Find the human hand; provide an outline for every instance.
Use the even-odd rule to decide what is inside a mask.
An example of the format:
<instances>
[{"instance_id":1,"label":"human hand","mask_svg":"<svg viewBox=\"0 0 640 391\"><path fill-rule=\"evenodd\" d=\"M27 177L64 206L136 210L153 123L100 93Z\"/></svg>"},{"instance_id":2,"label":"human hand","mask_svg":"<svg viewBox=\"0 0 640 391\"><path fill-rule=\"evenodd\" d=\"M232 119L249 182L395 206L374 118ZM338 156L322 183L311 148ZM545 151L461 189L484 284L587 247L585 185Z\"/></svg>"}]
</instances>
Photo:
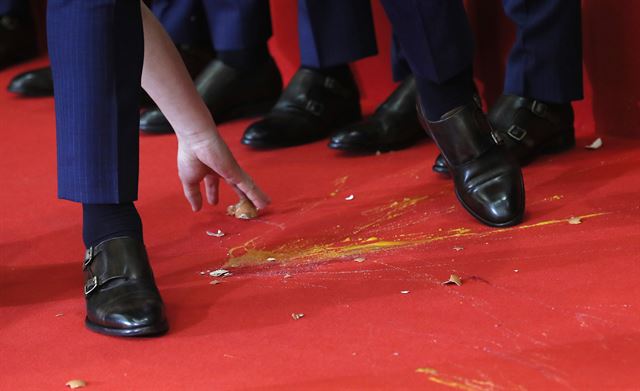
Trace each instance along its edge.
<instances>
[{"instance_id":1,"label":"human hand","mask_svg":"<svg viewBox=\"0 0 640 391\"><path fill-rule=\"evenodd\" d=\"M215 130L196 140L192 140L182 137L178 137L178 154L177 159L179 177L182 183L185 196L189 202L194 213L202 208L202 195L200 187L200 183L204 180L205 193L209 204L213 205L218 203L219 183L221 178L231 186L240 198L247 198L259 209L266 207L271 201L255 184L250 176L240 167L226 144Z\"/></svg>"}]
</instances>

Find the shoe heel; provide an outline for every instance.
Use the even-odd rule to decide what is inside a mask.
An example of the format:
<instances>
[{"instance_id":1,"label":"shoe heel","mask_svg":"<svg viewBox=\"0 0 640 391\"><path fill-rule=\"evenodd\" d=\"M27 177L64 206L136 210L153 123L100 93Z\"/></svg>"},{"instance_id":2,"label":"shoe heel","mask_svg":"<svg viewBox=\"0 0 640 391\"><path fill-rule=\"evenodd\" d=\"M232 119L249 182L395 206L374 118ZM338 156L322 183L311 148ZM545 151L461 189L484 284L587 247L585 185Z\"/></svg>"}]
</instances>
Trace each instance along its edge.
<instances>
[{"instance_id":1,"label":"shoe heel","mask_svg":"<svg viewBox=\"0 0 640 391\"><path fill-rule=\"evenodd\" d=\"M542 148L541 152L550 154L562 152L570 149L574 147L576 143L575 140L575 133L573 128L569 129L560 133L556 136L548 141Z\"/></svg>"}]
</instances>

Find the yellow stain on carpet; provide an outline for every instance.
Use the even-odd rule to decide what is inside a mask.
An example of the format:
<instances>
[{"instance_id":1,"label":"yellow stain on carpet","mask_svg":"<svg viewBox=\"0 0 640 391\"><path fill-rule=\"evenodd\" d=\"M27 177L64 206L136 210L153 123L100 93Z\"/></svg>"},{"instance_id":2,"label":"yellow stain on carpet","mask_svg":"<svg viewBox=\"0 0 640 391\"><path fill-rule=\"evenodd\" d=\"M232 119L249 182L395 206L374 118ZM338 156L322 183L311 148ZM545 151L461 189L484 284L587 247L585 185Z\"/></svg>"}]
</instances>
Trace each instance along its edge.
<instances>
[{"instance_id":1,"label":"yellow stain on carpet","mask_svg":"<svg viewBox=\"0 0 640 391\"><path fill-rule=\"evenodd\" d=\"M493 382L484 380L472 379L467 379L457 376L441 375L435 368L417 368L415 372L427 375L428 380L447 387L468 391L490 391L499 389L503 389L501 387L497 387Z\"/></svg>"},{"instance_id":2,"label":"yellow stain on carpet","mask_svg":"<svg viewBox=\"0 0 640 391\"><path fill-rule=\"evenodd\" d=\"M339 178L334 181L334 185L336 186L335 190L329 194L331 197L335 197L342 189L346 183L347 179L348 181L348 176L344 176Z\"/></svg>"},{"instance_id":3,"label":"yellow stain on carpet","mask_svg":"<svg viewBox=\"0 0 640 391\"><path fill-rule=\"evenodd\" d=\"M354 230L354 233L362 232L367 229L377 227L390 221L398 217L406 215L409 211L412 208L422 201L429 199L429 196L418 196L416 197L405 197L401 200L397 200L393 201L388 204L373 208L362 212L362 216L377 216L370 222L359 227Z\"/></svg>"},{"instance_id":4,"label":"yellow stain on carpet","mask_svg":"<svg viewBox=\"0 0 640 391\"><path fill-rule=\"evenodd\" d=\"M458 238L474 236L483 237L503 234L508 232L564 223L569 219L555 219L503 229L496 229L480 232L474 232L470 229L463 227L451 229L446 232L439 228L437 232L431 233L399 234L389 238L382 238L377 236L363 237L356 236L365 230L379 226L406 214L412 212L412 207L429 198L424 197L406 198L366 211L362 213L372 217L371 221L327 242L313 243L302 238L289 241L274 248L258 248L256 242L258 238L254 238L240 246L231 249L225 267L236 267L258 265L267 263L269 259L275 258L280 264L305 263L311 263L341 259L356 255L360 256L383 251L427 245L431 243ZM608 213L594 213L577 217L583 220L603 215ZM347 177L343 177L345 182Z\"/></svg>"}]
</instances>

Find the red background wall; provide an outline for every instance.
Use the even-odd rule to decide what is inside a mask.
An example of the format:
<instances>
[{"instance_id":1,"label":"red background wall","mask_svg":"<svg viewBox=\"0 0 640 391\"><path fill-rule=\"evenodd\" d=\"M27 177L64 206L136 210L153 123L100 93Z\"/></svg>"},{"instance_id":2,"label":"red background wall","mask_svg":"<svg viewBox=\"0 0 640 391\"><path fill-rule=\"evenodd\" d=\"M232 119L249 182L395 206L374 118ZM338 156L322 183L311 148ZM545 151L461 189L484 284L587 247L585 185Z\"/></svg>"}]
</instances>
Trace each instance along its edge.
<instances>
[{"instance_id":1,"label":"red background wall","mask_svg":"<svg viewBox=\"0 0 640 391\"><path fill-rule=\"evenodd\" d=\"M585 89L585 99L575 104L577 116L576 123L577 131L594 132L603 135L640 138L640 37L635 30L640 20L640 1L636 0L583 0L583 34ZM476 75L479 86L486 101L490 104L501 92L505 59L513 39L514 28L503 13L500 0L467 0L469 16L476 32ZM372 0L380 55L360 61L354 65L364 96L380 102L393 88L390 72L390 27L382 8L377 0ZM292 75L299 63L296 23L296 0L271 0L274 36L270 43L273 52L276 56L286 79ZM39 19L43 19L44 4L42 0L33 0Z\"/></svg>"}]
</instances>

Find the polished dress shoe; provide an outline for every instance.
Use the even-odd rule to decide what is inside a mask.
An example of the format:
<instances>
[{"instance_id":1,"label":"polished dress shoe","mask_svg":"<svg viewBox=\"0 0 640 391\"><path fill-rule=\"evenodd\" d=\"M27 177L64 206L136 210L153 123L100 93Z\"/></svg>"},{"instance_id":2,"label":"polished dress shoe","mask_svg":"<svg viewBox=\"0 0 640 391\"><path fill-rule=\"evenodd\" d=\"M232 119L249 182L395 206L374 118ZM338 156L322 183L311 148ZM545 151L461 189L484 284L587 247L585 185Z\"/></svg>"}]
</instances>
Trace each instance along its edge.
<instances>
[{"instance_id":1,"label":"polished dress shoe","mask_svg":"<svg viewBox=\"0 0 640 391\"><path fill-rule=\"evenodd\" d=\"M285 147L306 144L326 137L335 129L359 120L361 116L359 90L350 72L347 81L342 83L332 77L324 75L312 69L306 68L300 68L293 77L274 107L263 119L252 124L248 127L243 136L241 142L246 145L256 148L266 148Z\"/></svg>"},{"instance_id":2,"label":"polished dress shoe","mask_svg":"<svg viewBox=\"0 0 640 391\"><path fill-rule=\"evenodd\" d=\"M416 107L416 85L414 77L410 76L400 84L384 103L379 106L371 117L342 129L333 134L329 143L330 148L352 152L384 152L392 150L397 150L409 147L426 137L426 133L422 129L417 118Z\"/></svg>"},{"instance_id":3,"label":"polished dress shoe","mask_svg":"<svg viewBox=\"0 0 640 391\"><path fill-rule=\"evenodd\" d=\"M4 68L29 59L37 55L37 42L32 21L26 17L19 17L7 15L0 15L0 69Z\"/></svg>"},{"instance_id":4,"label":"polished dress shoe","mask_svg":"<svg viewBox=\"0 0 640 391\"><path fill-rule=\"evenodd\" d=\"M53 84L51 68L49 67L44 67L22 73L14 77L11 81L8 87L8 91L26 97L36 97L53 96Z\"/></svg>"},{"instance_id":5,"label":"polished dress shoe","mask_svg":"<svg viewBox=\"0 0 640 391\"><path fill-rule=\"evenodd\" d=\"M492 127L504 141L507 149L518 161L521 166L526 166L541 155L561 152L575 147L574 114L571 104L552 104L513 95L502 95L488 113L488 120ZM434 171L443 174L447 174L447 169L443 159L439 156L433 166Z\"/></svg>"},{"instance_id":6,"label":"polished dress shoe","mask_svg":"<svg viewBox=\"0 0 640 391\"><path fill-rule=\"evenodd\" d=\"M118 237L103 242L94 247L87 249L83 266L85 278L84 292L86 301L87 313L85 324L90 330L103 334L115 336L147 336L163 334L168 330L168 323L165 316L164 305L157 289L144 245L138 240L130 237Z\"/></svg>"},{"instance_id":7,"label":"polished dress shoe","mask_svg":"<svg viewBox=\"0 0 640 391\"><path fill-rule=\"evenodd\" d=\"M282 81L280 73L273 59L269 58L265 63L249 71L239 71L225 64L219 60L213 60L201 73L194 82L198 92L212 114L214 119L218 123L240 118L252 117L266 113L273 106L282 90ZM157 109L142 113L140 120L140 128L143 133L161 134L172 133L173 129L161 111Z\"/></svg>"},{"instance_id":8,"label":"polished dress shoe","mask_svg":"<svg viewBox=\"0 0 640 391\"><path fill-rule=\"evenodd\" d=\"M438 146L453 178L456 196L465 209L474 217L484 224L495 227L506 227L515 225L522 221L524 213L525 203L524 183L519 165L512 156L508 154L499 137L491 128L484 113L476 102L471 102L465 105L458 107L443 115L440 120L432 122L427 120L419 103L418 108L419 117L423 126L429 133Z\"/></svg>"}]
</instances>

